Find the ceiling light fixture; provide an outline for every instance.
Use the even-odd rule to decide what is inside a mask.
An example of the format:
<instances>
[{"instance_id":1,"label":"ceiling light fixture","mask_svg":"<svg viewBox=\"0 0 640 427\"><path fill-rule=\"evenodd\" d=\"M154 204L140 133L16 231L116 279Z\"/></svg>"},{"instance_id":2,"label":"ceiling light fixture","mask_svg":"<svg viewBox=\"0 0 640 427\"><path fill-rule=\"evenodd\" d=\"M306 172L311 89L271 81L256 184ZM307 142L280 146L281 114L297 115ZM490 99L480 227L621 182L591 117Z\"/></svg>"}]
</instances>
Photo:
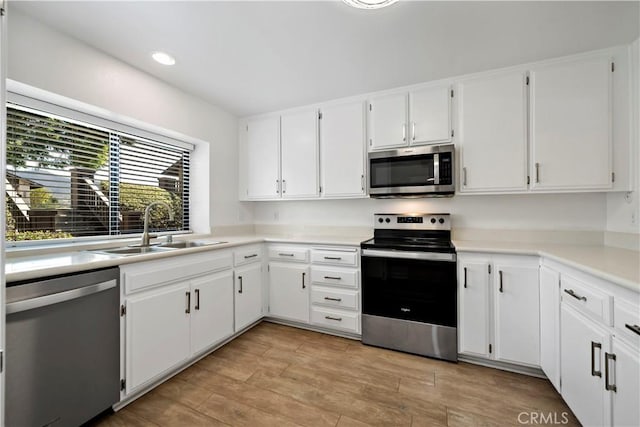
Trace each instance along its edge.
<instances>
[{"instance_id":1,"label":"ceiling light fixture","mask_svg":"<svg viewBox=\"0 0 640 427\"><path fill-rule=\"evenodd\" d=\"M399 0L343 0L343 2L353 7L363 9L377 9L385 7L390 5L394 3Z\"/></svg>"},{"instance_id":2,"label":"ceiling light fixture","mask_svg":"<svg viewBox=\"0 0 640 427\"><path fill-rule=\"evenodd\" d=\"M152 54L152 58L159 63L165 65L174 65L176 61L175 62L175 58L168 54L164 52L155 52Z\"/></svg>"}]
</instances>

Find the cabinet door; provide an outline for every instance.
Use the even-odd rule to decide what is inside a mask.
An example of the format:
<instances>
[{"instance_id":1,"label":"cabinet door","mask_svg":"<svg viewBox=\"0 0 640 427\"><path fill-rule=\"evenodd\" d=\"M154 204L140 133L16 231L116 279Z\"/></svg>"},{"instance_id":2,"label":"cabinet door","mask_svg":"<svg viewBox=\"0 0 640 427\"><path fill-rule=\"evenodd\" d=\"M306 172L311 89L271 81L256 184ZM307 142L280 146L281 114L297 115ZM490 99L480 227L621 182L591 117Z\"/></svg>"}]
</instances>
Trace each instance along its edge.
<instances>
[{"instance_id":1,"label":"cabinet door","mask_svg":"<svg viewBox=\"0 0 640 427\"><path fill-rule=\"evenodd\" d=\"M532 179L532 188L542 190L557 189L605 189L611 187L611 132L611 62L608 56L602 55L583 59L543 66L531 70L531 103L530 112Z\"/></svg>"},{"instance_id":2,"label":"cabinet door","mask_svg":"<svg viewBox=\"0 0 640 427\"><path fill-rule=\"evenodd\" d=\"M409 141L411 145L447 142L451 140L451 120L450 115L451 107L451 89L449 85L443 85L410 92L409 97L409 112L410 116L409 125Z\"/></svg>"},{"instance_id":3,"label":"cabinet door","mask_svg":"<svg viewBox=\"0 0 640 427\"><path fill-rule=\"evenodd\" d=\"M488 297L489 285L489 262L470 262L462 261L458 263L459 269L459 319L460 353L488 357L490 340L489 333L489 301Z\"/></svg>"},{"instance_id":4,"label":"cabinet door","mask_svg":"<svg viewBox=\"0 0 640 427\"><path fill-rule=\"evenodd\" d=\"M220 273L212 274L191 281L191 353L196 354L208 348L233 334L233 322L234 318L233 307L233 278L231 270Z\"/></svg>"},{"instance_id":5,"label":"cabinet door","mask_svg":"<svg viewBox=\"0 0 640 427\"><path fill-rule=\"evenodd\" d=\"M612 401L612 425L617 426L640 426L640 354L637 347L633 347L622 342L619 338L614 336L612 342L612 352L615 356L615 360L608 360L610 376L609 381L609 385L615 385L615 391L609 391Z\"/></svg>"},{"instance_id":6,"label":"cabinet door","mask_svg":"<svg viewBox=\"0 0 640 427\"><path fill-rule=\"evenodd\" d=\"M361 196L365 194L365 177L364 160L365 156L364 133L364 107L362 102L357 102L322 109L322 118L320 122L320 136L322 190L323 197L331 197Z\"/></svg>"},{"instance_id":7,"label":"cabinet door","mask_svg":"<svg viewBox=\"0 0 640 427\"><path fill-rule=\"evenodd\" d=\"M236 269L234 285L235 299L235 332L239 331L262 317L262 270L261 263L255 263L244 267Z\"/></svg>"},{"instance_id":8,"label":"cabinet door","mask_svg":"<svg viewBox=\"0 0 640 427\"><path fill-rule=\"evenodd\" d=\"M313 197L318 195L319 188L318 169L318 110L309 110L304 112L283 115L281 119L282 181L282 194L283 198Z\"/></svg>"},{"instance_id":9,"label":"cabinet door","mask_svg":"<svg viewBox=\"0 0 640 427\"><path fill-rule=\"evenodd\" d=\"M246 142L246 154L248 158L246 163L247 183L247 198L252 199L270 199L280 197L279 179L280 139L280 117L270 117L249 121L246 128L247 135Z\"/></svg>"},{"instance_id":10,"label":"cabinet door","mask_svg":"<svg viewBox=\"0 0 640 427\"><path fill-rule=\"evenodd\" d=\"M269 303L271 316L307 323L309 322L309 288L310 284L309 275L309 267L305 265L296 265L284 263L271 263L269 267L269 282L270 296Z\"/></svg>"},{"instance_id":11,"label":"cabinet door","mask_svg":"<svg viewBox=\"0 0 640 427\"><path fill-rule=\"evenodd\" d=\"M405 146L408 145L407 112L407 93L399 93L378 97L371 100L369 106L369 146L370 150L374 150Z\"/></svg>"},{"instance_id":12,"label":"cabinet door","mask_svg":"<svg viewBox=\"0 0 640 427\"><path fill-rule=\"evenodd\" d=\"M561 306L561 362L562 384L562 396L577 418L583 425L598 426L608 424L605 419L605 409L604 398L605 394L604 381L604 353L608 351L608 336L607 332L590 320L578 313L574 308L563 302Z\"/></svg>"},{"instance_id":13,"label":"cabinet door","mask_svg":"<svg viewBox=\"0 0 640 427\"><path fill-rule=\"evenodd\" d=\"M185 282L146 292L139 295L128 297L126 302L127 312L125 317L126 327L126 370L127 374L126 389L127 394L150 382L172 368L187 360L190 356L190 324L187 294L190 290L189 283Z\"/></svg>"},{"instance_id":14,"label":"cabinet door","mask_svg":"<svg viewBox=\"0 0 640 427\"><path fill-rule=\"evenodd\" d=\"M493 290L495 315L495 356L497 360L513 363L539 366L540 347L539 294L538 266L519 265L503 262L496 262L494 265L495 269Z\"/></svg>"},{"instance_id":15,"label":"cabinet door","mask_svg":"<svg viewBox=\"0 0 640 427\"><path fill-rule=\"evenodd\" d=\"M543 265L540 269L540 366L550 381L559 392L560 390L560 349L559 345L560 309L560 300L559 273Z\"/></svg>"},{"instance_id":16,"label":"cabinet door","mask_svg":"<svg viewBox=\"0 0 640 427\"><path fill-rule=\"evenodd\" d=\"M527 189L527 114L526 77L524 73L518 72L473 79L457 84L456 99L459 105L456 141L459 149L461 161L459 192L484 192L523 191Z\"/></svg>"}]
</instances>

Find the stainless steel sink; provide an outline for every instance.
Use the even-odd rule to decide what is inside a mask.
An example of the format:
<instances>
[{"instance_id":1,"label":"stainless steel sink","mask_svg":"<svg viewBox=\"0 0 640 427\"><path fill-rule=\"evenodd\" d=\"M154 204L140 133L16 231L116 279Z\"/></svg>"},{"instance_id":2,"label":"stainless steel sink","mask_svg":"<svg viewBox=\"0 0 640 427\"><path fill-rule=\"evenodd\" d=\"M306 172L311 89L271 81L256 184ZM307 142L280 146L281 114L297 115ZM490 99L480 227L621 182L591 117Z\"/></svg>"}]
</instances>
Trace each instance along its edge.
<instances>
[{"instance_id":1,"label":"stainless steel sink","mask_svg":"<svg viewBox=\"0 0 640 427\"><path fill-rule=\"evenodd\" d=\"M227 243L226 241L178 241L180 242L175 242L161 245L158 247L165 248L182 249L189 248L209 246L217 245Z\"/></svg>"},{"instance_id":2,"label":"stainless steel sink","mask_svg":"<svg viewBox=\"0 0 640 427\"><path fill-rule=\"evenodd\" d=\"M138 246L132 247L122 247L110 249L96 250L90 252L103 253L117 255L125 256L164 252L171 251L177 248L170 247L150 246L146 247Z\"/></svg>"}]
</instances>

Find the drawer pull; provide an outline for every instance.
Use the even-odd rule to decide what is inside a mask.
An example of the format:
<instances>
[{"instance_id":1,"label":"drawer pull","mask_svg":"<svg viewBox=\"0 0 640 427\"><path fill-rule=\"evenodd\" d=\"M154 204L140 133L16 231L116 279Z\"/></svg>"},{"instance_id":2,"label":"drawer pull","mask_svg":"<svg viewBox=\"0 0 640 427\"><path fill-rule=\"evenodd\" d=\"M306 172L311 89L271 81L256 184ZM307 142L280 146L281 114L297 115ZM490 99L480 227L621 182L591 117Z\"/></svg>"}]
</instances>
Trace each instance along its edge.
<instances>
[{"instance_id":1,"label":"drawer pull","mask_svg":"<svg viewBox=\"0 0 640 427\"><path fill-rule=\"evenodd\" d=\"M292 253L279 253L278 256L294 257L294 254Z\"/></svg>"},{"instance_id":2,"label":"drawer pull","mask_svg":"<svg viewBox=\"0 0 640 427\"><path fill-rule=\"evenodd\" d=\"M338 261L343 259L340 257L334 257L324 256L324 259L327 260L334 260Z\"/></svg>"},{"instance_id":3,"label":"drawer pull","mask_svg":"<svg viewBox=\"0 0 640 427\"><path fill-rule=\"evenodd\" d=\"M632 331L633 332L639 335L640 335L640 327L639 325L635 325L625 324L625 327Z\"/></svg>"},{"instance_id":4,"label":"drawer pull","mask_svg":"<svg viewBox=\"0 0 640 427\"><path fill-rule=\"evenodd\" d=\"M573 297L579 300L586 302L587 300L587 298L583 296L581 296L577 294L571 289L565 289L564 292Z\"/></svg>"},{"instance_id":5,"label":"drawer pull","mask_svg":"<svg viewBox=\"0 0 640 427\"><path fill-rule=\"evenodd\" d=\"M245 254L244 259L248 259L253 258L258 256L258 254L254 254L250 255L246 255Z\"/></svg>"},{"instance_id":6,"label":"drawer pull","mask_svg":"<svg viewBox=\"0 0 640 427\"><path fill-rule=\"evenodd\" d=\"M595 368L595 349L597 348L601 350L602 347L600 343L597 343L592 341L591 344L591 375L594 376L602 377L602 372L600 371L596 371Z\"/></svg>"},{"instance_id":7,"label":"drawer pull","mask_svg":"<svg viewBox=\"0 0 640 427\"><path fill-rule=\"evenodd\" d=\"M324 299L329 301L333 301L340 302L343 300L340 298L326 297L325 295Z\"/></svg>"},{"instance_id":8,"label":"drawer pull","mask_svg":"<svg viewBox=\"0 0 640 427\"><path fill-rule=\"evenodd\" d=\"M337 321L342 321L342 318L329 316L325 316L325 319Z\"/></svg>"},{"instance_id":9,"label":"drawer pull","mask_svg":"<svg viewBox=\"0 0 640 427\"><path fill-rule=\"evenodd\" d=\"M187 290L186 295L187 299L185 313L190 314L191 297L191 293L188 291Z\"/></svg>"},{"instance_id":10,"label":"drawer pull","mask_svg":"<svg viewBox=\"0 0 640 427\"><path fill-rule=\"evenodd\" d=\"M337 276L324 276L324 279L341 280L341 277Z\"/></svg>"},{"instance_id":11,"label":"drawer pull","mask_svg":"<svg viewBox=\"0 0 640 427\"><path fill-rule=\"evenodd\" d=\"M243 280L242 276L238 276L239 282L239 288L238 293L241 294L243 293Z\"/></svg>"},{"instance_id":12,"label":"drawer pull","mask_svg":"<svg viewBox=\"0 0 640 427\"><path fill-rule=\"evenodd\" d=\"M195 305L195 310L200 310L200 291L199 289L195 289L196 302Z\"/></svg>"},{"instance_id":13,"label":"drawer pull","mask_svg":"<svg viewBox=\"0 0 640 427\"><path fill-rule=\"evenodd\" d=\"M614 384L610 384L609 362L611 360L613 361L615 366L616 359L616 355L615 354L607 353L605 351L605 388L608 392L609 391L617 392L617 386Z\"/></svg>"}]
</instances>

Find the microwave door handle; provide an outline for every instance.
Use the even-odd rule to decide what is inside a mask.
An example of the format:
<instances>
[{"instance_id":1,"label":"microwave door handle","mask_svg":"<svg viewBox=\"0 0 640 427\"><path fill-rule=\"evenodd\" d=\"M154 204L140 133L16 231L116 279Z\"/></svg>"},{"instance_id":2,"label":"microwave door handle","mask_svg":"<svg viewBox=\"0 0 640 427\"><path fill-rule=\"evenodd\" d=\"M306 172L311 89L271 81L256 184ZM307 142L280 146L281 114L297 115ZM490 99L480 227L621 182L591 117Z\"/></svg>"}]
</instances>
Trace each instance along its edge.
<instances>
[{"instance_id":1,"label":"microwave door handle","mask_svg":"<svg viewBox=\"0 0 640 427\"><path fill-rule=\"evenodd\" d=\"M439 185L439 179L440 181L439 172L439 155L440 154L436 153L433 156L433 180L435 185Z\"/></svg>"}]
</instances>

